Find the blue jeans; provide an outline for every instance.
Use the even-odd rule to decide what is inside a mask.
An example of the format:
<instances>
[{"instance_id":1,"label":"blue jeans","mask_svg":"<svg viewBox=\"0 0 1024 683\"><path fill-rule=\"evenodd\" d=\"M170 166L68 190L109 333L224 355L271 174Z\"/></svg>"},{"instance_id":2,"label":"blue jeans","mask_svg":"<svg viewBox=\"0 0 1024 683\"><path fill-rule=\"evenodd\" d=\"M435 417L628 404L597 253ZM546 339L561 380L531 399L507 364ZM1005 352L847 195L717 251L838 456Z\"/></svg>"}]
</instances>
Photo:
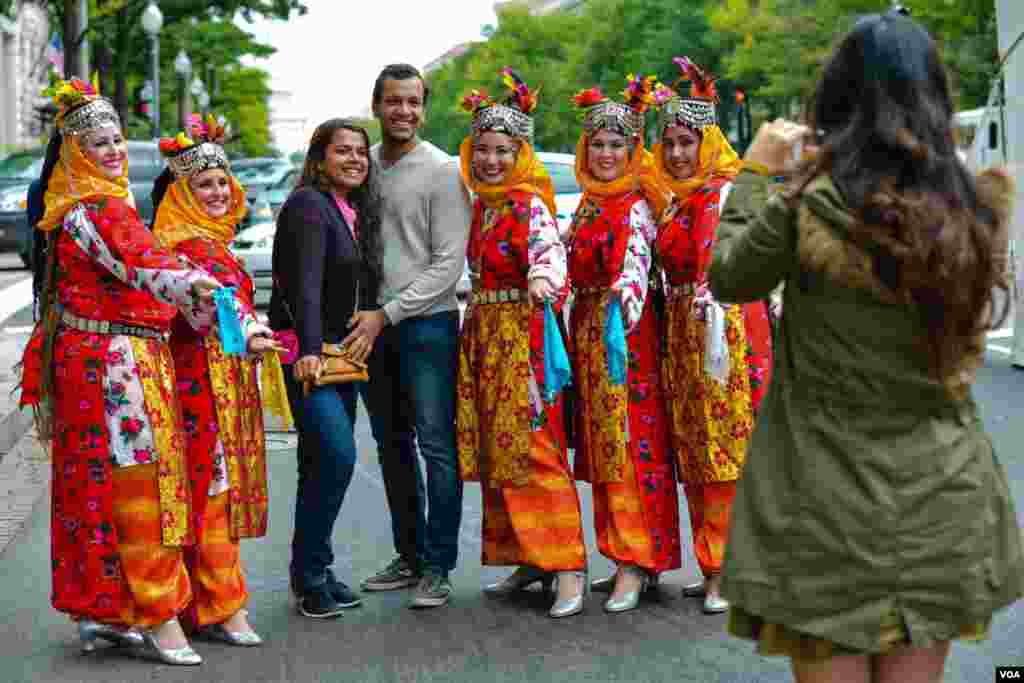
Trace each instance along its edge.
<instances>
[{"instance_id":1,"label":"blue jeans","mask_svg":"<svg viewBox=\"0 0 1024 683\"><path fill-rule=\"evenodd\" d=\"M298 481L295 509L295 519L290 572L294 586L302 592L321 585L326 581L327 571L334 559L331 543L333 529L354 471L356 452L353 429L355 420L357 389L355 384L332 385L315 389L305 398L291 374L291 368L287 366L285 374L290 399L300 407L296 419L299 437L298 452Z\"/></svg>"},{"instance_id":2,"label":"blue jeans","mask_svg":"<svg viewBox=\"0 0 1024 683\"><path fill-rule=\"evenodd\" d=\"M458 339L458 311L402 320L398 325L386 327L377 340L369 362L370 382L362 389L376 443L392 520L395 549L403 558L444 576L456 567L462 510L463 485L458 470L455 429L456 374ZM426 486L416 455L416 445L426 464Z\"/></svg>"}]
</instances>

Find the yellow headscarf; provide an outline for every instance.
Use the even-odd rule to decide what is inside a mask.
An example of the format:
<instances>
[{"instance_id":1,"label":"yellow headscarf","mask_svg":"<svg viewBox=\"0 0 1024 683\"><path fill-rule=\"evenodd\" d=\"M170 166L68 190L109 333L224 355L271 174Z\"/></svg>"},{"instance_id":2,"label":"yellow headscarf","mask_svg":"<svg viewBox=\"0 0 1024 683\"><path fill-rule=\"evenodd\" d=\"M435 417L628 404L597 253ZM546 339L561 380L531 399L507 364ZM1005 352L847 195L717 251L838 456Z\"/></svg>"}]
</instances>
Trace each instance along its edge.
<instances>
[{"instance_id":1,"label":"yellow headscarf","mask_svg":"<svg viewBox=\"0 0 1024 683\"><path fill-rule=\"evenodd\" d=\"M43 217L36 226L37 229L48 232L62 224L65 214L81 202L94 196L108 196L125 199L131 202L126 158L122 175L115 179L111 179L102 173L98 166L87 158L81 148L78 139L81 135L65 134L62 140L59 160L55 166L48 182L44 198L45 212Z\"/></svg>"},{"instance_id":2,"label":"yellow headscarf","mask_svg":"<svg viewBox=\"0 0 1024 683\"><path fill-rule=\"evenodd\" d=\"M697 167L693 175L683 180L676 179L665 166L663 146L660 142L653 146L652 151L659 175L664 183L668 186L679 200L684 200L714 178L734 179L743 166L743 162L731 146L717 124L703 128L698 156Z\"/></svg>"},{"instance_id":3,"label":"yellow headscarf","mask_svg":"<svg viewBox=\"0 0 1024 683\"><path fill-rule=\"evenodd\" d=\"M617 196L638 188L649 203L655 220L659 218L671 199L670 189L659 175L654 157L644 146L642 141L638 141L624 173L615 180L607 182L599 180L590 173L588 155L589 135L584 131L577 144L575 166L577 180L584 192L581 204L590 196L602 198Z\"/></svg>"},{"instance_id":4,"label":"yellow headscarf","mask_svg":"<svg viewBox=\"0 0 1024 683\"><path fill-rule=\"evenodd\" d=\"M172 248L180 242L199 237L226 244L234 238L236 227L245 216L247 209L244 190L236 178L227 171L231 192L230 204L227 212L219 218L212 218L195 197L190 187L188 177L177 178L169 187L166 194L158 206L153 233L167 248Z\"/></svg>"},{"instance_id":5,"label":"yellow headscarf","mask_svg":"<svg viewBox=\"0 0 1024 683\"><path fill-rule=\"evenodd\" d=\"M515 165L501 184L489 184L478 181L472 171L473 136L469 135L462 141L460 148L460 165L463 178L468 187L479 197L486 207L497 207L505 199L510 192L517 191L534 194L542 200L554 217L557 213L553 184L547 170L537 156L532 146L524 139L516 138L520 144Z\"/></svg>"}]
</instances>

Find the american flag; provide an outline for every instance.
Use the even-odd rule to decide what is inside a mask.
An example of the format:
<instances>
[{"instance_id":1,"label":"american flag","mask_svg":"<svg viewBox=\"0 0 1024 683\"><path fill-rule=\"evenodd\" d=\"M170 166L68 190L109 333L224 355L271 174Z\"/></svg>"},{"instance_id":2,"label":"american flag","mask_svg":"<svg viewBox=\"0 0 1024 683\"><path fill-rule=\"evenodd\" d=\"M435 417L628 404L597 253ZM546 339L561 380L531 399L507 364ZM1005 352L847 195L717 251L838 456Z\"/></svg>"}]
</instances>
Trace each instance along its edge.
<instances>
[{"instance_id":1,"label":"american flag","mask_svg":"<svg viewBox=\"0 0 1024 683\"><path fill-rule=\"evenodd\" d=\"M60 35L56 32L53 32L46 49L46 59L58 72L63 73L64 69L64 54L62 42Z\"/></svg>"}]
</instances>

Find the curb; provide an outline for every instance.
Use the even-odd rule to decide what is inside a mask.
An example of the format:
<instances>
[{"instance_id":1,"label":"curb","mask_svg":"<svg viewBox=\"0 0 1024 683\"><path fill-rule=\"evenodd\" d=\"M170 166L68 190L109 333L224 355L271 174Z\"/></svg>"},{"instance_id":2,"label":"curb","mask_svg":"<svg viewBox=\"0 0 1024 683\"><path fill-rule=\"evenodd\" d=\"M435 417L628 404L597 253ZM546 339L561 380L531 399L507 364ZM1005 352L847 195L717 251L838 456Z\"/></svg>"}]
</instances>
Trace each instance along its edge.
<instances>
[{"instance_id":1,"label":"curb","mask_svg":"<svg viewBox=\"0 0 1024 683\"><path fill-rule=\"evenodd\" d=\"M33 417L31 409L20 409L16 407L0 417L0 462L15 446L33 426Z\"/></svg>"}]
</instances>

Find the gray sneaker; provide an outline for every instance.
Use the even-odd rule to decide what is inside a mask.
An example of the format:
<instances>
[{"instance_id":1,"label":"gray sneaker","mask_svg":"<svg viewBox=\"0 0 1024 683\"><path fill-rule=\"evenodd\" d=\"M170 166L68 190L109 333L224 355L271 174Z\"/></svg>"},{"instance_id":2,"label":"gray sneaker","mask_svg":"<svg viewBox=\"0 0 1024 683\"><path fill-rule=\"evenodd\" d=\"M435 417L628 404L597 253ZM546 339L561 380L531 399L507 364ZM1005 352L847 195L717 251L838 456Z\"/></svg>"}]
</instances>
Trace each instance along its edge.
<instances>
[{"instance_id":1,"label":"gray sneaker","mask_svg":"<svg viewBox=\"0 0 1024 683\"><path fill-rule=\"evenodd\" d=\"M362 582L361 587L367 591L384 591L395 590L415 586L420 582L421 574L404 558L398 557L386 567Z\"/></svg>"},{"instance_id":2,"label":"gray sneaker","mask_svg":"<svg viewBox=\"0 0 1024 683\"><path fill-rule=\"evenodd\" d=\"M446 604L449 600L452 588L449 579L428 571L420 581L408 607L415 608L440 607Z\"/></svg>"}]
</instances>

